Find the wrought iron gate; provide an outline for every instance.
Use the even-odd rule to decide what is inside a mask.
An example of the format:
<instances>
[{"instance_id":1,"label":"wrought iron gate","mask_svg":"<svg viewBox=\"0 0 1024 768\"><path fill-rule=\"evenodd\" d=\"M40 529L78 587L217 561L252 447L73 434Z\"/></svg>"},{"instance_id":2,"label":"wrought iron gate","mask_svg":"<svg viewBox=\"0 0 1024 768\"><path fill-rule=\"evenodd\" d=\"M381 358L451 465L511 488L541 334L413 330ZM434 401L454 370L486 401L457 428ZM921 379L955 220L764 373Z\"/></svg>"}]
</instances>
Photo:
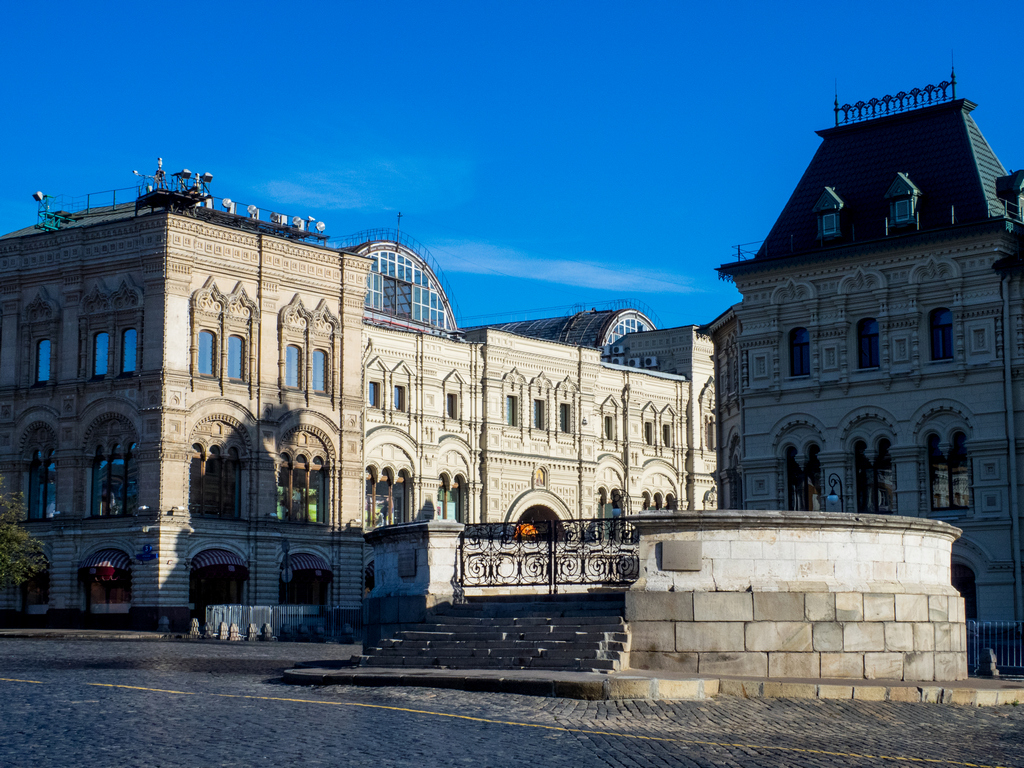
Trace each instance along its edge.
<instances>
[{"instance_id":1,"label":"wrought iron gate","mask_svg":"<svg viewBox=\"0 0 1024 768\"><path fill-rule=\"evenodd\" d=\"M638 532L633 525L619 518L605 519L468 524L461 535L459 546L459 582L462 587L547 586L549 595L557 593L559 585L628 585L639 577Z\"/></svg>"}]
</instances>

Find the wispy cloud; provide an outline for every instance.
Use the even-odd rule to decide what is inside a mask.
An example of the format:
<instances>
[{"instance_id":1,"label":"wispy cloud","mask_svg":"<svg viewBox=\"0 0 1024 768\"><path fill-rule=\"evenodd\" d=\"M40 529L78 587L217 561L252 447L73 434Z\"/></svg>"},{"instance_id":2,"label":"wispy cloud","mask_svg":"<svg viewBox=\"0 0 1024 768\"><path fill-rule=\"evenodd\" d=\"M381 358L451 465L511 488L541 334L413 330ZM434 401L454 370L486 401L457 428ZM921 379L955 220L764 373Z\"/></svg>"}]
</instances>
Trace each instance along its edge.
<instances>
[{"instance_id":1,"label":"wispy cloud","mask_svg":"<svg viewBox=\"0 0 1024 768\"><path fill-rule=\"evenodd\" d=\"M264 192L283 205L305 204L328 210L378 209L393 210L405 207L423 210L446 208L463 202L470 193L472 169L469 163L462 159L405 157L400 158L361 160L340 164L331 169L294 173L285 178L272 180L264 185Z\"/></svg>"},{"instance_id":2,"label":"wispy cloud","mask_svg":"<svg viewBox=\"0 0 1024 768\"><path fill-rule=\"evenodd\" d=\"M572 286L637 293L671 293L684 294L701 292L689 278L660 269L647 269L626 261L609 263L551 258L528 254L521 251L485 243L460 241L431 243L431 250L436 252L447 273L495 274Z\"/></svg>"}]
</instances>

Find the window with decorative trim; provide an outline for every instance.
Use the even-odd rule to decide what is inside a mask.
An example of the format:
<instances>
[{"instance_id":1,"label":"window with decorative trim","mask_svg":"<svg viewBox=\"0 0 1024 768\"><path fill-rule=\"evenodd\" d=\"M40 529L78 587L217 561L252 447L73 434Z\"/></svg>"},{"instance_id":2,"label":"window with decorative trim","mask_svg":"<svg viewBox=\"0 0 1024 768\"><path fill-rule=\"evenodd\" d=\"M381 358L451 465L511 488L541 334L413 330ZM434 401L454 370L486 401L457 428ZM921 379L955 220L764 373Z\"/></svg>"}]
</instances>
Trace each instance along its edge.
<instances>
[{"instance_id":1,"label":"window with decorative trim","mask_svg":"<svg viewBox=\"0 0 1024 768\"><path fill-rule=\"evenodd\" d=\"M93 353L92 376L99 379L107 374L109 365L109 341L110 337L107 332L101 332L94 335L93 340Z\"/></svg>"},{"instance_id":2,"label":"window with decorative trim","mask_svg":"<svg viewBox=\"0 0 1024 768\"><path fill-rule=\"evenodd\" d=\"M880 366L879 357L879 329L877 321L873 318L867 318L859 321L857 327L858 349L858 368L863 369L876 368Z\"/></svg>"},{"instance_id":3,"label":"window with decorative trim","mask_svg":"<svg viewBox=\"0 0 1024 768\"><path fill-rule=\"evenodd\" d=\"M654 446L654 423L650 421L645 421L643 426L644 436L644 443L649 446Z\"/></svg>"},{"instance_id":4,"label":"window with decorative trim","mask_svg":"<svg viewBox=\"0 0 1024 768\"><path fill-rule=\"evenodd\" d=\"M440 519L449 520L464 523L465 519L464 503L466 487L465 478L461 475L456 475L453 479L446 474L441 475L437 496L438 502L435 516Z\"/></svg>"},{"instance_id":5,"label":"window with decorative trim","mask_svg":"<svg viewBox=\"0 0 1024 768\"><path fill-rule=\"evenodd\" d=\"M507 395L505 399L505 421L507 425L515 427L519 425L519 398L514 395Z\"/></svg>"},{"instance_id":6,"label":"window with decorative trim","mask_svg":"<svg viewBox=\"0 0 1024 768\"><path fill-rule=\"evenodd\" d=\"M806 328L795 328L789 333L790 350L791 376L796 377L810 375L809 334Z\"/></svg>"},{"instance_id":7,"label":"window with decorative trim","mask_svg":"<svg viewBox=\"0 0 1024 768\"><path fill-rule=\"evenodd\" d=\"M930 313L931 349L931 360L948 360L954 357L952 338L952 312L946 308L937 308Z\"/></svg>"},{"instance_id":8,"label":"window with decorative trim","mask_svg":"<svg viewBox=\"0 0 1024 768\"><path fill-rule=\"evenodd\" d=\"M406 522L412 502L407 496L411 491L411 477L407 471L403 470L397 473L392 468L385 468L378 473L373 467L368 467L366 477L366 511L363 525L367 530L381 526Z\"/></svg>"},{"instance_id":9,"label":"window with decorative trim","mask_svg":"<svg viewBox=\"0 0 1024 768\"><path fill-rule=\"evenodd\" d=\"M393 409L400 412L407 412L409 407L407 395L407 388L403 385L395 385L393 388Z\"/></svg>"},{"instance_id":10,"label":"window with decorative trim","mask_svg":"<svg viewBox=\"0 0 1024 768\"><path fill-rule=\"evenodd\" d=\"M605 439L610 440L615 440L615 417L612 415L604 415L603 420L603 434Z\"/></svg>"},{"instance_id":11,"label":"window with decorative trim","mask_svg":"<svg viewBox=\"0 0 1024 768\"><path fill-rule=\"evenodd\" d=\"M226 450L216 445L206 448L200 444L194 444L190 465L189 510L192 515L213 516L225 518L237 518L241 517L242 465L237 448L231 447Z\"/></svg>"},{"instance_id":12,"label":"window with decorative trim","mask_svg":"<svg viewBox=\"0 0 1024 768\"><path fill-rule=\"evenodd\" d=\"M284 521L321 523L326 522L327 494L327 475L325 461L319 457L311 458L303 453L294 454L281 453L278 468L277 495L277 518Z\"/></svg>"},{"instance_id":13,"label":"window with decorative trim","mask_svg":"<svg viewBox=\"0 0 1024 768\"><path fill-rule=\"evenodd\" d=\"M572 431L571 405L568 403L561 403L559 406L559 430L563 433L571 433Z\"/></svg>"},{"instance_id":14,"label":"window with decorative trim","mask_svg":"<svg viewBox=\"0 0 1024 768\"><path fill-rule=\"evenodd\" d=\"M312 378L311 387L314 392L322 394L326 392L326 366L327 354L322 350L314 349L312 355Z\"/></svg>"},{"instance_id":15,"label":"window with decorative trim","mask_svg":"<svg viewBox=\"0 0 1024 768\"><path fill-rule=\"evenodd\" d=\"M213 332L206 330L201 330L198 335L198 346L197 369L198 374L205 376L215 376L215 366L214 349L216 345L216 336Z\"/></svg>"},{"instance_id":16,"label":"window with decorative trim","mask_svg":"<svg viewBox=\"0 0 1024 768\"><path fill-rule=\"evenodd\" d=\"M378 409L382 408L381 391L382 386L380 382L374 381L369 381L367 388L367 404L372 408Z\"/></svg>"},{"instance_id":17,"label":"window with decorative trim","mask_svg":"<svg viewBox=\"0 0 1024 768\"><path fill-rule=\"evenodd\" d=\"M821 511L821 466L818 457L821 448L813 444L808 447L806 457L800 457L796 448L787 448L786 456L787 506L788 510L805 511Z\"/></svg>"},{"instance_id":18,"label":"window with decorative trim","mask_svg":"<svg viewBox=\"0 0 1024 768\"><path fill-rule=\"evenodd\" d=\"M52 354L51 347L51 343L49 339L42 339L37 342L36 351L36 375L35 379L36 383L44 383L49 381L51 377L51 360Z\"/></svg>"},{"instance_id":19,"label":"window with decorative trim","mask_svg":"<svg viewBox=\"0 0 1024 768\"><path fill-rule=\"evenodd\" d=\"M896 513L896 474L890 451L891 443L886 439L880 439L872 452L865 441L857 441L854 445L854 456L857 502L857 511L862 513L883 514Z\"/></svg>"},{"instance_id":20,"label":"window with decorative trim","mask_svg":"<svg viewBox=\"0 0 1024 768\"><path fill-rule=\"evenodd\" d=\"M121 338L120 373L123 375L134 373L137 369L138 341L138 337L136 329L132 328L122 330Z\"/></svg>"},{"instance_id":21,"label":"window with decorative trim","mask_svg":"<svg viewBox=\"0 0 1024 768\"><path fill-rule=\"evenodd\" d=\"M257 306L239 283L230 294L223 294L211 279L204 287L192 295L192 340L193 348L192 369L196 375L216 377L221 380L221 385L251 383L255 366L254 330L259 318ZM204 341L203 334L209 334Z\"/></svg>"},{"instance_id":22,"label":"window with decorative trim","mask_svg":"<svg viewBox=\"0 0 1024 768\"><path fill-rule=\"evenodd\" d=\"M93 517L126 515L134 513L138 505L138 468L134 453L136 446L133 442L126 448L122 445L116 444L108 448L98 447L93 461L92 474L92 494L90 513Z\"/></svg>"},{"instance_id":23,"label":"window with decorative trim","mask_svg":"<svg viewBox=\"0 0 1024 768\"><path fill-rule=\"evenodd\" d=\"M236 335L231 335L228 339L228 356L227 375L230 380L238 381L242 381L244 376L244 370L243 361L244 357L245 341L243 337Z\"/></svg>"},{"instance_id":24,"label":"window with decorative trim","mask_svg":"<svg viewBox=\"0 0 1024 768\"><path fill-rule=\"evenodd\" d=\"M53 450L35 450L29 469L27 505L27 517L31 520L49 519L54 517L56 513L57 469Z\"/></svg>"},{"instance_id":25,"label":"window with decorative trim","mask_svg":"<svg viewBox=\"0 0 1024 768\"><path fill-rule=\"evenodd\" d=\"M965 433L955 432L948 445L942 445L939 435L933 434L928 438L928 460L931 507L932 511L965 510L970 507L970 476Z\"/></svg>"},{"instance_id":26,"label":"window with decorative trim","mask_svg":"<svg viewBox=\"0 0 1024 768\"><path fill-rule=\"evenodd\" d=\"M547 428L546 411L546 402L542 399L533 399L533 428L542 430Z\"/></svg>"}]
</instances>

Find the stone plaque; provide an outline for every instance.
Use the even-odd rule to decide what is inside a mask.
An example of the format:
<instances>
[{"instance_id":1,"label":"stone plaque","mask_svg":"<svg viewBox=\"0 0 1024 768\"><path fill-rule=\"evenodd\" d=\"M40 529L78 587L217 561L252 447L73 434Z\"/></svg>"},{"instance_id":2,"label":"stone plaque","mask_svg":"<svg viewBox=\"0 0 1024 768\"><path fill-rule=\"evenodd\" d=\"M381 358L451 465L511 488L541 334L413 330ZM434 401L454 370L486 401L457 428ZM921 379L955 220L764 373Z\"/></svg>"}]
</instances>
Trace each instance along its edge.
<instances>
[{"instance_id":1,"label":"stone plaque","mask_svg":"<svg viewBox=\"0 0 1024 768\"><path fill-rule=\"evenodd\" d=\"M411 549L407 549L398 552L398 573L400 577L405 578L415 577L416 573L416 561L415 552Z\"/></svg>"},{"instance_id":2,"label":"stone plaque","mask_svg":"<svg viewBox=\"0 0 1024 768\"><path fill-rule=\"evenodd\" d=\"M702 543L698 541L663 541L661 545L661 569L665 571L700 571L702 567Z\"/></svg>"}]
</instances>

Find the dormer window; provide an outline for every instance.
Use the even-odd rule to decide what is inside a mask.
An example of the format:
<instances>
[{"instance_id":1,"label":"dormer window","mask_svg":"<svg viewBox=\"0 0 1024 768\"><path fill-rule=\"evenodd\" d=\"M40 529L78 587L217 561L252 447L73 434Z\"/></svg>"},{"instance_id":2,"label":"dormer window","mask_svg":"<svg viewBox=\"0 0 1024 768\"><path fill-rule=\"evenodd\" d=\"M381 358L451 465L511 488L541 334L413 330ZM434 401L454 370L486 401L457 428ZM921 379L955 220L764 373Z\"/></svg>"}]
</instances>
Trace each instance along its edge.
<instances>
[{"instance_id":1,"label":"dormer window","mask_svg":"<svg viewBox=\"0 0 1024 768\"><path fill-rule=\"evenodd\" d=\"M900 228L918 224L918 200L921 195L921 191L910 179L906 173L899 172L884 196L889 202L889 214L887 222L887 228Z\"/></svg>"},{"instance_id":2,"label":"dormer window","mask_svg":"<svg viewBox=\"0 0 1024 768\"><path fill-rule=\"evenodd\" d=\"M844 202L832 187L826 187L812 210L818 214L818 239L822 241L840 237L842 233L841 226L841 211L845 205Z\"/></svg>"},{"instance_id":3,"label":"dormer window","mask_svg":"<svg viewBox=\"0 0 1024 768\"><path fill-rule=\"evenodd\" d=\"M1017 219L1019 221L1024 220L1024 170L1019 170L1006 176L997 178L996 183L997 195L1002 203L1003 210L999 212L1008 217Z\"/></svg>"}]
</instances>

